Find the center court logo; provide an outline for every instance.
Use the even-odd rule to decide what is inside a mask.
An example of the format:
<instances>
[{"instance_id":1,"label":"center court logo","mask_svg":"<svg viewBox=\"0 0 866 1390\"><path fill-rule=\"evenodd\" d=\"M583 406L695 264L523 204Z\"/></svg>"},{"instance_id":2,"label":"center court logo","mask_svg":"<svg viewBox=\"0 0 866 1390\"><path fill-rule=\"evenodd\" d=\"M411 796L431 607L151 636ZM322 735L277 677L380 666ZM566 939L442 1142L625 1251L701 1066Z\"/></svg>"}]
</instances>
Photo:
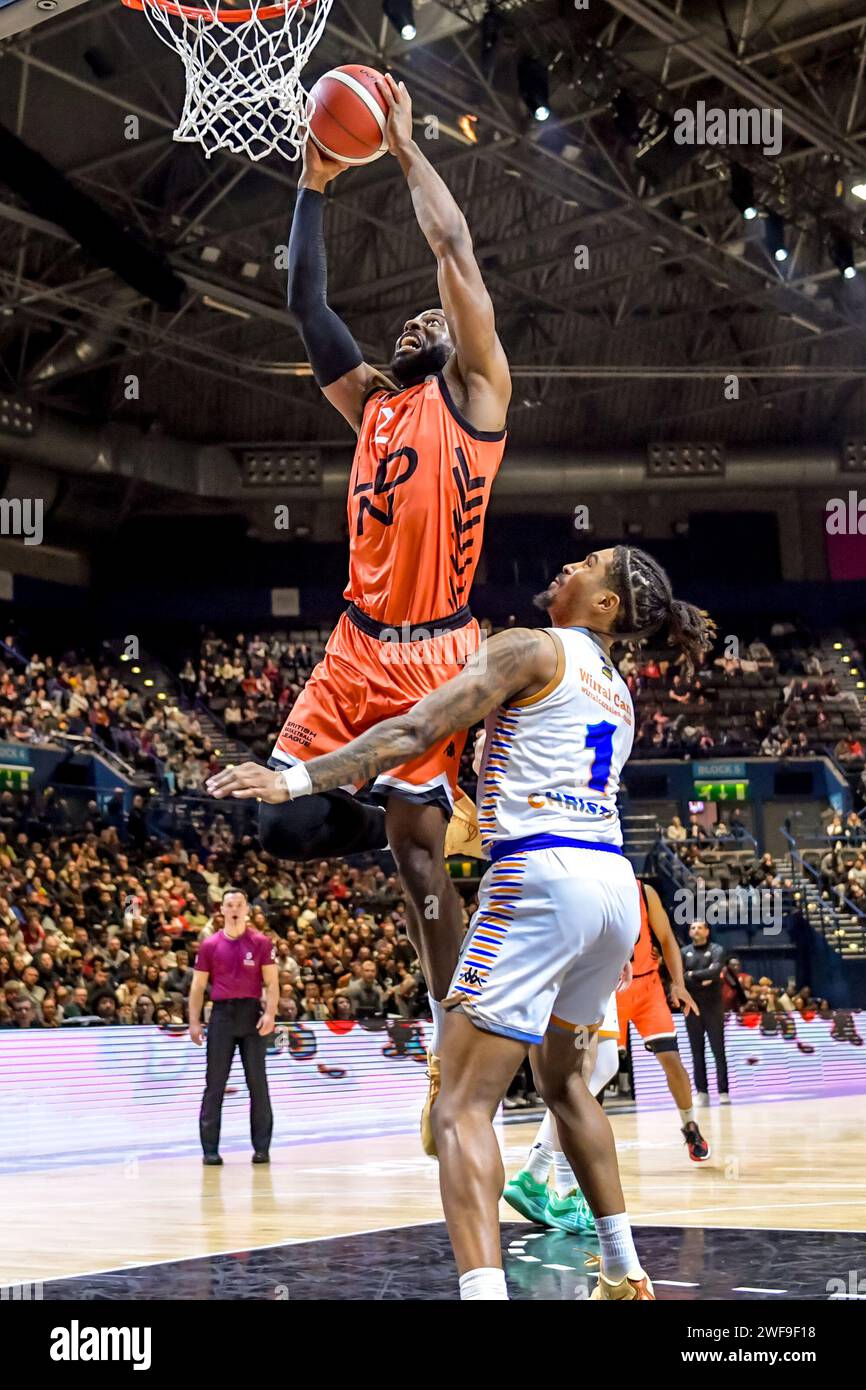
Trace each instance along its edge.
<instances>
[{"instance_id":1,"label":"center court logo","mask_svg":"<svg viewBox=\"0 0 866 1390\"><path fill-rule=\"evenodd\" d=\"M52 1329L49 1353L52 1360L57 1362L94 1361L132 1362L134 1371L148 1370L151 1366L151 1348L152 1330L148 1327L105 1327L81 1326L78 1320L73 1320L69 1327L56 1327Z\"/></svg>"}]
</instances>

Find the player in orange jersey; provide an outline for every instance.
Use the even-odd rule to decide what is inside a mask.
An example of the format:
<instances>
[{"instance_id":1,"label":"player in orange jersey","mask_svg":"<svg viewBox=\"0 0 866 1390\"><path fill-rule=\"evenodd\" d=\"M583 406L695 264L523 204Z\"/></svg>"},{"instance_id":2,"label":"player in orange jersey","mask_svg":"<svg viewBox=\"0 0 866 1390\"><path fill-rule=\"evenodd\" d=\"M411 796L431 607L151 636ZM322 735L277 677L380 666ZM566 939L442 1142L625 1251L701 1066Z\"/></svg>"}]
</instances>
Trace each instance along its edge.
<instances>
[{"instance_id":1,"label":"player in orange jersey","mask_svg":"<svg viewBox=\"0 0 866 1390\"><path fill-rule=\"evenodd\" d=\"M496 332L493 306L477 265L466 220L446 186L413 140L411 101L405 87L388 76L380 87L389 107L387 141L407 180L417 221L435 257L440 304L407 317L395 344L388 375L366 363L349 330L327 304L323 228L324 188L348 166L326 158L308 140L289 244L289 306L304 341L319 387L358 435L348 497L350 555L347 607L279 736L269 765L279 769L334 751L385 718L401 714L457 673L482 640L467 603L481 548L486 507L504 449L506 413L511 392L508 364ZM387 810L360 802L354 787L261 808L260 833L264 848L283 858L304 860L384 846L386 836L406 890L410 933L434 1003L434 1050L438 1009L453 976L463 933L462 905L445 868L443 848L465 733L447 734L434 749L376 778L373 790Z\"/></svg>"},{"instance_id":2,"label":"player in orange jersey","mask_svg":"<svg viewBox=\"0 0 866 1390\"><path fill-rule=\"evenodd\" d=\"M690 1081L679 1055L676 1030L659 972L662 958L671 976L670 990L673 1001L681 1005L685 1016L699 1009L685 986L681 952L660 898L653 887L638 878L641 903L641 928L632 959L633 978L630 986L616 995L620 1048L625 1048L628 1040L628 1022L632 1022L649 1052L654 1054L662 1067L673 1098L679 1110L683 1136L691 1161L704 1162L710 1157L710 1149L696 1122Z\"/></svg>"}]
</instances>

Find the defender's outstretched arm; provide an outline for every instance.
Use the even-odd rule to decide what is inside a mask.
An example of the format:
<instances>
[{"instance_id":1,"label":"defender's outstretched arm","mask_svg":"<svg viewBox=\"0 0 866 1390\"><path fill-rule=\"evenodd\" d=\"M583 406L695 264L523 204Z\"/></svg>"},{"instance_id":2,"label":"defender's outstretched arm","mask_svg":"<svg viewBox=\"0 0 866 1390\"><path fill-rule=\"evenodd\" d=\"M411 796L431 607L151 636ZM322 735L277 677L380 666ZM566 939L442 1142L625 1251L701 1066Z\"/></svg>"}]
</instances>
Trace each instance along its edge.
<instances>
[{"instance_id":1,"label":"defender's outstretched arm","mask_svg":"<svg viewBox=\"0 0 866 1390\"><path fill-rule=\"evenodd\" d=\"M558 656L556 640L546 629L516 629L490 638L455 677L425 697L407 713L382 722L337 751L294 766L283 774L250 762L221 772L208 782L208 791L217 798L260 799L275 804L312 792L321 792L354 783L359 784L382 772L416 758L452 732L470 727L508 699L540 689L555 675ZM290 794L283 777L288 776L298 785Z\"/></svg>"}]
</instances>

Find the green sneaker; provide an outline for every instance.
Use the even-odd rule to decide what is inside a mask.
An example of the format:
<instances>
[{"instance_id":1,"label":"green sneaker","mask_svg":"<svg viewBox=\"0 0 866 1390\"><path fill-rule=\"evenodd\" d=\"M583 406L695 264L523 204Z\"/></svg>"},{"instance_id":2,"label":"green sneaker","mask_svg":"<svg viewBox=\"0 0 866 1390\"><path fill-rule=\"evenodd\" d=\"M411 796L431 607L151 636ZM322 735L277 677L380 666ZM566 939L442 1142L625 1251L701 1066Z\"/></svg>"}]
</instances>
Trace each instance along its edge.
<instances>
[{"instance_id":1,"label":"green sneaker","mask_svg":"<svg viewBox=\"0 0 866 1390\"><path fill-rule=\"evenodd\" d=\"M541 1219L545 1225L574 1234L583 1233L595 1233L596 1227L595 1220L586 1200L578 1187L564 1196L560 1196L550 1188L546 1207Z\"/></svg>"},{"instance_id":2,"label":"green sneaker","mask_svg":"<svg viewBox=\"0 0 866 1390\"><path fill-rule=\"evenodd\" d=\"M528 1170L520 1170L504 1187L502 1197L511 1207L530 1220L539 1224L544 1224L549 1192L547 1185L534 1179Z\"/></svg>"}]
</instances>

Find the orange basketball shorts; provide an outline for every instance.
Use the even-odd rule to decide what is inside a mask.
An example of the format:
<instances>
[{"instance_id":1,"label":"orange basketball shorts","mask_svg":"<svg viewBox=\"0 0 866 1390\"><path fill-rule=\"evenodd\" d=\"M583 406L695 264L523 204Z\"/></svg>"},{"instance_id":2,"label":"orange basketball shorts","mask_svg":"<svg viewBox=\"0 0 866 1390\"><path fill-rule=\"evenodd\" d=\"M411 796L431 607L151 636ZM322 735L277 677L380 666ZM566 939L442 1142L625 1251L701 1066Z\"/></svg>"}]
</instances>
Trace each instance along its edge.
<instances>
[{"instance_id":1,"label":"orange basketball shorts","mask_svg":"<svg viewBox=\"0 0 866 1390\"><path fill-rule=\"evenodd\" d=\"M385 637L370 635L343 613L329 640L322 661L316 666L288 716L272 752L272 759L284 763L303 761L337 750L379 722L409 711L421 699L456 675L482 642L477 622L472 618L450 631L435 627L407 629L384 628ZM419 804L438 804L450 818L453 808L459 763L466 737L466 729L449 735L416 759L377 776L372 791L379 801L394 796ZM416 640L399 639L428 631L433 635Z\"/></svg>"},{"instance_id":2,"label":"orange basketball shorts","mask_svg":"<svg viewBox=\"0 0 866 1390\"><path fill-rule=\"evenodd\" d=\"M619 1047L626 1047L629 1021L633 1023L638 1033L649 1051L677 1050L675 1025L658 971L654 972L635 978L627 989L616 994L617 1012L620 1026Z\"/></svg>"}]
</instances>

